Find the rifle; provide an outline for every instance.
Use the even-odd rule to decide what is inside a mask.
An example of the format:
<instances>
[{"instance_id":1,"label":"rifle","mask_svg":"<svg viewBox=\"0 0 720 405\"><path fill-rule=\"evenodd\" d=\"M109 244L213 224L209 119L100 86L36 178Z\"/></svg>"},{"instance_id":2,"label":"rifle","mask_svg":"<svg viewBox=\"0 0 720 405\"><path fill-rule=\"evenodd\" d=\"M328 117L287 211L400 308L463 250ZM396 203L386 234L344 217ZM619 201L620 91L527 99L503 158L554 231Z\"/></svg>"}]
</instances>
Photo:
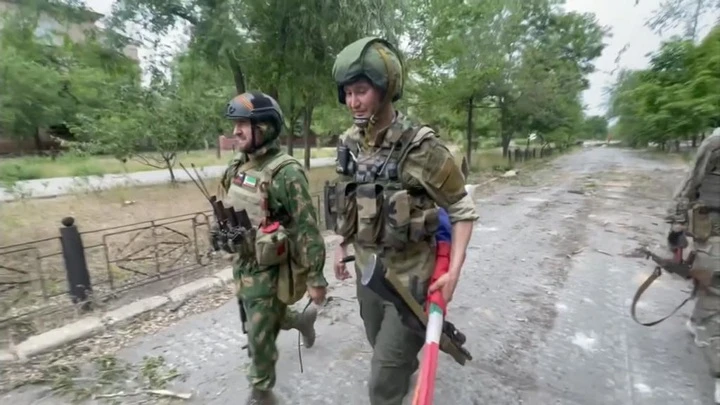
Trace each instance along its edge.
<instances>
[{"instance_id":1,"label":"rifle","mask_svg":"<svg viewBox=\"0 0 720 405\"><path fill-rule=\"evenodd\" d=\"M235 246L252 233L253 227L246 210L235 211L233 207L224 207L223 203L217 199L216 195L211 196L207 189L194 164L191 164L197 178L197 180L192 176L182 163L179 163L181 167L208 201L213 209L217 227L215 232L211 231L211 236L210 241L214 252L222 249L230 253L236 253ZM241 326L243 334L247 335L247 315L243 305L243 300L237 297L240 312ZM249 345L245 344L241 349L247 349L249 357L252 357Z\"/></svg>"},{"instance_id":2,"label":"rifle","mask_svg":"<svg viewBox=\"0 0 720 405\"><path fill-rule=\"evenodd\" d=\"M404 324L409 328L424 338L428 321L428 317L423 308L415 299L410 292L399 280L396 276L388 271L377 254L373 254L367 266L362 270L361 279L361 284L395 306L399 313ZM444 321L440 343L441 350L452 356L454 360L464 366L467 360L472 360L472 355L463 346L467 339L450 321ZM354 256L349 256L342 260L346 262L354 260Z\"/></svg>"},{"instance_id":3,"label":"rifle","mask_svg":"<svg viewBox=\"0 0 720 405\"><path fill-rule=\"evenodd\" d=\"M662 322L673 315L689 301L694 298L698 285L709 285L709 281L705 272L700 272L692 270L692 265L695 259L695 251L690 252L687 260L683 260L683 248L676 248L674 251L674 258L670 259L664 258L652 252L644 246L637 250L646 255L646 259L651 259L655 262L656 266L651 274L640 286L634 295L631 307L631 315L634 321L644 326L653 326ZM686 279L695 279L693 292L668 315L655 321L644 323L637 320L636 313L636 306L641 296L655 280L662 275L662 270L676 274Z\"/></svg>"}]
</instances>

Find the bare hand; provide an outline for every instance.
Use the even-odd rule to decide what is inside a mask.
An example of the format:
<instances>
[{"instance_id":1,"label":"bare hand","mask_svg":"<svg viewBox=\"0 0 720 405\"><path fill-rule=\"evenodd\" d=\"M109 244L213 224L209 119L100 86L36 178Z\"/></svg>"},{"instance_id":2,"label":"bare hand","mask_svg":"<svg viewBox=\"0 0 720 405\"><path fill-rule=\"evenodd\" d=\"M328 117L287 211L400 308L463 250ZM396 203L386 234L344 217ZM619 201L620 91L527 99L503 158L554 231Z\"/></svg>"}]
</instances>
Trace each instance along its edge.
<instances>
[{"instance_id":1,"label":"bare hand","mask_svg":"<svg viewBox=\"0 0 720 405\"><path fill-rule=\"evenodd\" d=\"M341 261L345 256L345 250L340 245L335 251L334 267L334 271L336 279L342 281L351 278L351 274L346 270L346 264Z\"/></svg>"},{"instance_id":2,"label":"bare hand","mask_svg":"<svg viewBox=\"0 0 720 405\"><path fill-rule=\"evenodd\" d=\"M313 302L317 305L321 305L325 302L327 290L326 287L308 287L308 292Z\"/></svg>"},{"instance_id":3,"label":"bare hand","mask_svg":"<svg viewBox=\"0 0 720 405\"><path fill-rule=\"evenodd\" d=\"M429 287L429 293L432 293L438 290L440 290L444 300L447 305L452 299L458 280L450 275L449 273L445 273Z\"/></svg>"}]
</instances>

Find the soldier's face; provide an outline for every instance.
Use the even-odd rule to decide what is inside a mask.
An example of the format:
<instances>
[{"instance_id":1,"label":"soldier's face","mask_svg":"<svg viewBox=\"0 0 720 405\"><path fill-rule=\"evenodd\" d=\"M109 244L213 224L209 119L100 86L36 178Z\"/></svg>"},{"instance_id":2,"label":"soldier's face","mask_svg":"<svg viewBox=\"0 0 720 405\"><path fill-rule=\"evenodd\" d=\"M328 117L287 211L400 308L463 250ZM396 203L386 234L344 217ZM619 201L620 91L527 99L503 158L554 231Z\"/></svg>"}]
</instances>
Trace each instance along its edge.
<instances>
[{"instance_id":1,"label":"soldier's face","mask_svg":"<svg viewBox=\"0 0 720 405\"><path fill-rule=\"evenodd\" d=\"M252 126L249 120L234 120L234 126L233 133L236 138L238 142L238 146L242 151L246 151L252 148ZM260 137L260 134L256 132L256 137ZM259 138L256 142L260 142Z\"/></svg>"},{"instance_id":2,"label":"soldier's face","mask_svg":"<svg viewBox=\"0 0 720 405\"><path fill-rule=\"evenodd\" d=\"M381 101L381 93L369 82L363 79L351 84L346 85L344 88L346 105L355 118L370 118L376 111Z\"/></svg>"}]
</instances>

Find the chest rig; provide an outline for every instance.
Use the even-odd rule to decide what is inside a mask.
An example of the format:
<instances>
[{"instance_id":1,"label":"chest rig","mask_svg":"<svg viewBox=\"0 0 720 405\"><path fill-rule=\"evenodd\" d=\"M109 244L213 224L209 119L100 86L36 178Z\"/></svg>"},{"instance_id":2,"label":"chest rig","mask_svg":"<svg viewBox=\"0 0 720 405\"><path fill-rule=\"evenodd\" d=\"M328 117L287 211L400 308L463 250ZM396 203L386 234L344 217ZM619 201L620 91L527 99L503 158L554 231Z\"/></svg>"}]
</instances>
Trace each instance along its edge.
<instances>
[{"instance_id":1,"label":"chest rig","mask_svg":"<svg viewBox=\"0 0 720 405\"><path fill-rule=\"evenodd\" d=\"M281 169L290 164L299 163L294 157L280 153L268 156L264 156L256 160L236 164L237 168L228 188L224 204L233 206L234 210L245 209L253 225L258 226L265 218L285 222L282 213L271 211L268 190L273 178Z\"/></svg>"},{"instance_id":2,"label":"chest rig","mask_svg":"<svg viewBox=\"0 0 720 405\"><path fill-rule=\"evenodd\" d=\"M708 171L703 178L698 187L697 199L692 209L692 215L691 230L696 240L703 241L713 236L720 237L720 152L716 152L707 166Z\"/></svg>"},{"instance_id":3,"label":"chest rig","mask_svg":"<svg viewBox=\"0 0 720 405\"><path fill-rule=\"evenodd\" d=\"M435 135L429 127L408 128L398 136L385 138L378 147L362 147L357 139L346 139L337 147L337 172L341 178L332 188L329 193L331 215L335 217L335 232L346 239L354 238L355 243L362 247L371 248L378 247L395 250L403 250L408 244L426 241L432 238L439 224L438 209L421 186L408 184L402 174L402 167L409 152L424 140Z\"/></svg>"}]
</instances>

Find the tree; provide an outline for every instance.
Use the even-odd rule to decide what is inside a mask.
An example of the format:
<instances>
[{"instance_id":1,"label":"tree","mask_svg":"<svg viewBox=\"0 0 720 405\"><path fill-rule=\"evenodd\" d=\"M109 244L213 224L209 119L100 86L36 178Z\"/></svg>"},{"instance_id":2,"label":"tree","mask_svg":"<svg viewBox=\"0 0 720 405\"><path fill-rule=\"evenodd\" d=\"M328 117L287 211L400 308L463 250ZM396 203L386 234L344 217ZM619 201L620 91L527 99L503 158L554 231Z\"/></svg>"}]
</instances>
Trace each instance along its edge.
<instances>
[{"instance_id":1,"label":"tree","mask_svg":"<svg viewBox=\"0 0 720 405\"><path fill-rule=\"evenodd\" d=\"M587 137L591 139L606 139L608 135L608 122L606 118L602 116L591 116L585 118L583 125L584 129L583 134Z\"/></svg>"},{"instance_id":2,"label":"tree","mask_svg":"<svg viewBox=\"0 0 720 405\"><path fill-rule=\"evenodd\" d=\"M717 124L720 116L720 98L717 93L720 89L720 58L717 53L720 49L720 26L716 26L699 45L695 45L691 40L675 37L668 41L663 42L659 50L652 54L649 69L632 72L624 72L612 93L612 101L611 116L618 118L618 133L632 145L638 146L656 142L663 149L672 141L678 149L680 140L691 139L695 144L698 135Z\"/></svg>"}]
</instances>

